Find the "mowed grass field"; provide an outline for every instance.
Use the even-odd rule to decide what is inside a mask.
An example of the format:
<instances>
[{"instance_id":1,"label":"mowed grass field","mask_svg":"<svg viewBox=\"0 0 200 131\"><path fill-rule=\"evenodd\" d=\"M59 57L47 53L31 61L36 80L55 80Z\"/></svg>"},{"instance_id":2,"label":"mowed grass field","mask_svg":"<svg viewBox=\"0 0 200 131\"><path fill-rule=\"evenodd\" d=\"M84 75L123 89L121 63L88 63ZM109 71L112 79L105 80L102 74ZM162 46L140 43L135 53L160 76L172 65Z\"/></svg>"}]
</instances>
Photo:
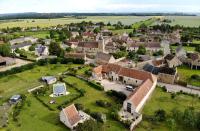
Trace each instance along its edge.
<instances>
[{"instance_id":1,"label":"mowed grass field","mask_svg":"<svg viewBox=\"0 0 200 131\"><path fill-rule=\"evenodd\" d=\"M38 26L43 27L55 26L59 24L61 25L73 23L79 23L83 21L101 22L107 23L110 22L113 24L117 23L119 21L126 25L130 25L136 22L138 22L142 20L145 20L150 18L152 17L140 16L87 16L87 18L83 19L77 19L73 17L60 18L56 19L24 19L16 20L0 21L0 28L15 27L34 27Z\"/></svg>"},{"instance_id":2,"label":"mowed grass field","mask_svg":"<svg viewBox=\"0 0 200 131\"><path fill-rule=\"evenodd\" d=\"M199 27L200 25L200 16L168 16L164 18L168 19L172 20L171 26L172 25L180 25L188 27Z\"/></svg>"},{"instance_id":3,"label":"mowed grass field","mask_svg":"<svg viewBox=\"0 0 200 131\"><path fill-rule=\"evenodd\" d=\"M12 75L7 76L2 78L0 78L0 96L2 96L1 100L0 98L0 103L1 103L12 95L22 93L26 93L28 89L41 85L40 78L43 76L47 76L52 75L56 76L60 73L66 71L69 67L74 66L79 66L77 65L70 65L72 66L66 65L59 64L55 65L39 66L38 66L33 69Z\"/></svg>"},{"instance_id":4,"label":"mowed grass field","mask_svg":"<svg viewBox=\"0 0 200 131\"><path fill-rule=\"evenodd\" d=\"M164 109L167 114L167 119L169 114L170 115L171 110L175 109L179 109L180 111L184 111L186 108L194 106L195 111L200 111L200 102L199 98L181 94L176 96L173 100L171 97L171 94L163 91L160 87L157 87L149 100L144 107L143 111L142 112L143 116L143 120L136 129L136 131L168 131L172 130L168 127L167 122L157 123L151 123L153 122L149 119L146 118L149 116L153 116L155 111L156 111L159 109ZM175 131L194 131L191 129L189 129L182 127L182 125L177 124Z\"/></svg>"},{"instance_id":5,"label":"mowed grass field","mask_svg":"<svg viewBox=\"0 0 200 131\"><path fill-rule=\"evenodd\" d=\"M200 74L200 70L190 69L190 67L185 66L181 66L179 67L178 68L178 74L180 78L181 82L182 81L188 82L187 83L192 85L195 86L200 87L200 81L191 79L191 76L194 75L199 75Z\"/></svg>"}]
</instances>

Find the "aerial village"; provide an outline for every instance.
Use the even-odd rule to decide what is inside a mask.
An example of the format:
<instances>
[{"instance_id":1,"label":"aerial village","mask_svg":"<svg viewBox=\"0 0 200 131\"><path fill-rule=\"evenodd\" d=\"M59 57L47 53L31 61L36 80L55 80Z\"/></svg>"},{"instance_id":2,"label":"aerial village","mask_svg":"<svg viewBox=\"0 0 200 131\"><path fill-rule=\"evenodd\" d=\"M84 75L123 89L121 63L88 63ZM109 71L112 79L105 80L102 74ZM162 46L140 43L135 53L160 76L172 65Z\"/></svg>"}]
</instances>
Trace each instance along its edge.
<instances>
[{"instance_id":1,"label":"aerial village","mask_svg":"<svg viewBox=\"0 0 200 131\"><path fill-rule=\"evenodd\" d=\"M189 51L184 48L184 43L191 43L191 40L181 35L188 30L181 27L170 27L163 25L152 26L148 27L142 24L137 28L135 28L128 32L124 30L120 33L113 32L109 27L122 28L131 28L125 27L120 21L116 25L101 23L83 22L78 24L73 23L67 25L44 28L15 28L1 30L0 35L0 40L1 48L10 48L9 52L2 53L0 57L0 77L26 72L23 79L17 80L16 85L9 85L17 88L15 91L4 91L0 90L1 102L6 110L1 116L5 121L2 127L8 125L14 121L18 122L18 116L21 116L20 110L34 97L35 101L39 101L42 105L38 109L46 108L46 112L54 112L55 118L58 118L57 123L66 129L75 130L79 128L79 125L86 123L90 120L108 123L113 119L126 126L126 130L135 130L143 120L143 115L142 111L146 104L151 99L156 88L164 90L170 94L182 93L200 96L199 85L199 74L191 76L190 81L182 80L177 68L183 67L193 71L200 69L200 55L198 51ZM45 38L34 36L23 35L23 32L31 32L37 33L39 31L47 31L51 33ZM91 112L96 106L100 106L104 112L99 111ZM12 35L16 32L22 32L21 35ZM22 86L26 83L23 89L17 89L18 86ZM88 101L92 100L95 101L91 106ZM8 115L10 110L15 115ZM46 66L48 67L48 71L43 71ZM112 107L116 109L110 111ZM8 47L5 43L9 43ZM13 117L11 121L9 117Z\"/></svg>"}]
</instances>

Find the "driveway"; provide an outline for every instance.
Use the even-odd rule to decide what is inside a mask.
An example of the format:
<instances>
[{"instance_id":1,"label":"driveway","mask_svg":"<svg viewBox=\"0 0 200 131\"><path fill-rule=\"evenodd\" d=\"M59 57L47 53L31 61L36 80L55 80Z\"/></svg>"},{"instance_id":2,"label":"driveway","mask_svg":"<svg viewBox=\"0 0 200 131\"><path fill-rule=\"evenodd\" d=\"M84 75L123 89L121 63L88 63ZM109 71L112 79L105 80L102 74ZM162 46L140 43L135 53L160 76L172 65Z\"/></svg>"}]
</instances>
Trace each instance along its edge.
<instances>
[{"instance_id":1,"label":"driveway","mask_svg":"<svg viewBox=\"0 0 200 131\"><path fill-rule=\"evenodd\" d=\"M15 58L15 60L16 64L9 66L0 67L0 72L1 72L12 69L13 68L22 66L33 62L23 60L21 59Z\"/></svg>"},{"instance_id":2,"label":"driveway","mask_svg":"<svg viewBox=\"0 0 200 131\"><path fill-rule=\"evenodd\" d=\"M122 92L127 96L129 96L132 92L131 91L127 91L125 87L126 87L126 85L118 83L111 81L104 79L106 80L102 80L101 83L101 85L104 86L104 90L106 91L113 90L120 92Z\"/></svg>"}]
</instances>

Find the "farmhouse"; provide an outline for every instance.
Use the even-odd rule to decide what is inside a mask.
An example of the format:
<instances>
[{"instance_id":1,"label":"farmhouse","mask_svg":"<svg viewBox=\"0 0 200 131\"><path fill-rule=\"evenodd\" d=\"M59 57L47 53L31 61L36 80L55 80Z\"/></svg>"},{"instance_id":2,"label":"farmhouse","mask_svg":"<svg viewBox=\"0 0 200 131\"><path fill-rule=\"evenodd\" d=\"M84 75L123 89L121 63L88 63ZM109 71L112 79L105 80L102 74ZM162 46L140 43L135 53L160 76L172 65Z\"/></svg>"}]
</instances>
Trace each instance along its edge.
<instances>
[{"instance_id":1,"label":"farmhouse","mask_svg":"<svg viewBox=\"0 0 200 131\"><path fill-rule=\"evenodd\" d=\"M123 119L125 119L127 116L127 120L129 120L133 121L132 125L134 126L139 123L140 120L141 122L141 116L139 112L142 108L149 97L154 90L156 86L157 82L157 78L152 74L148 72L137 70L135 69L125 68L118 65L113 64L109 64L105 65L102 65L97 67L93 69L92 77L97 80L105 79L109 79L113 81L117 81L127 85L130 85L137 86L137 87L131 94L123 103L123 107L121 112L119 113L122 118Z\"/></svg>"},{"instance_id":2,"label":"farmhouse","mask_svg":"<svg viewBox=\"0 0 200 131\"><path fill-rule=\"evenodd\" d=\"M77 110L74 104L71 105L63 109L62 110L60 113L60 121L64 124L69 128L72 130L73 129L80 123L84 123L83 122L90 119L90 116L82 111L77 111Z\"/></svg>"},{"instance_id":3,"label":"farmhouse","mask_svg":"<svg viewBox=\"0 0 200 131\"><path fill-rule=\"evenodd\" d=\"M177 57L170 54L169 54L163 58L165 59L165 60L169 68L172 68L182 65L182 63Z\"/></svg>"}]
</instances>

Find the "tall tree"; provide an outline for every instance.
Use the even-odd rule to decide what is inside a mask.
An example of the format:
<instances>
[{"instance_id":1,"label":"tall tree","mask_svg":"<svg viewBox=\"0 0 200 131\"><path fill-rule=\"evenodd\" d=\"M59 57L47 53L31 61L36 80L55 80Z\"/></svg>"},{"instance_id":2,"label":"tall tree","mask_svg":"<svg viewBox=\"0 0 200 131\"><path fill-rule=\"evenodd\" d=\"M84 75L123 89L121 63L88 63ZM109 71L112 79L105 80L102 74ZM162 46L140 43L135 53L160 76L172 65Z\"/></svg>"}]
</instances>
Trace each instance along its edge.
<instances>
[{"instance_id":1,"label":"tall tree","mask_svg":"<svg viewBox=\"0 0 200 131\"><path fill-rule=\"evenodd\" d=\"M63 49L61 48L59 43L55 42L51 42L51 44L49 46L49 51L51 55L55 55L59 57L63 55Z\"/></svg>"}]
</instances>

